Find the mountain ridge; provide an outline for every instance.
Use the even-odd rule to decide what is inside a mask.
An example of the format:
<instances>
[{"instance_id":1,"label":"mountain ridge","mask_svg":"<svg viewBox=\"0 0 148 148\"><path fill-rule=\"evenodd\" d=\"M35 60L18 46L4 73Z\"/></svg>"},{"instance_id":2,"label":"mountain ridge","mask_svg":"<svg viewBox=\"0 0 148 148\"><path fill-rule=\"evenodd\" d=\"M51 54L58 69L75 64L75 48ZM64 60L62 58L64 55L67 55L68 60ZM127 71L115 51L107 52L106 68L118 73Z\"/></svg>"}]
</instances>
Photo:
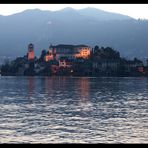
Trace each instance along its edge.
<instances>
[{"instance_id":1,"label":"mountain ridge","mask_svg":"<svg viewBox=\"0 0 148 148\"><path fill-rule=\"evenodd\" d=\"M55 44L85 44L93 47L94 45L103 46L109 46L114 48L120 52L123 56L128 57L132 57L136 56L146 58L148 54L147 48L148 44L147 42L148 34L148 21L137 20L127 16L119 14L115 14L115 16L111 16L115 13L112 13L94 8L86 8L77 10L72 8L66 8L66 9L57 11L52 11L36 9L27 10L14 15L4 16L0 16L0 21L1 25L0 30L1 34L0 39L0 54L3 56L13 56L17 55L20 56L26 54L28 45L31 41L35 46L36 54L39 55L42 49L48 49L50 43ZM82 14L82 10L92 11L92 10L103 13L106 17L101 18L98 14L98 18L92 14L89 17L88 14Z\"/></svg>"}]
</instances>

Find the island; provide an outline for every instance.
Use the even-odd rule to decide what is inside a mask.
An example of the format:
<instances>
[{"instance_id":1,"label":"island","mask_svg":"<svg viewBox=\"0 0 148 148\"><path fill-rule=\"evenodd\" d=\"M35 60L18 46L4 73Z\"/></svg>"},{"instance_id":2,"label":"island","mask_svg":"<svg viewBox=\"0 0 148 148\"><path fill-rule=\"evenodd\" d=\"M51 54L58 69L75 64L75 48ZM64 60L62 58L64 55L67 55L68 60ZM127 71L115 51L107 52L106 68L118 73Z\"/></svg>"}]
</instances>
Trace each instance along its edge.
<instances>
[{"instance_id":1,"label":"island","mask_svg":"<svg viewBox=\"0 0 148 148\"><path fill-rule=\"evenodd\" d=\"M38 57L35 56L34 44L30 43L28 46L27 53L22 57L18 57L12 61L8 61L1 65L0 68L1 76L77 76L110 77L131 77L144 76L148 76L148 59L147 61L147 65L144 65L142 61L136 58L132 60L128 60L120 56L119 52L110 47L100 47L96 45L92 48L86 45L70 45L64 44L54 45L50 45L48 50L43 49L40 56Z\"/></svg>"}]
</instances>

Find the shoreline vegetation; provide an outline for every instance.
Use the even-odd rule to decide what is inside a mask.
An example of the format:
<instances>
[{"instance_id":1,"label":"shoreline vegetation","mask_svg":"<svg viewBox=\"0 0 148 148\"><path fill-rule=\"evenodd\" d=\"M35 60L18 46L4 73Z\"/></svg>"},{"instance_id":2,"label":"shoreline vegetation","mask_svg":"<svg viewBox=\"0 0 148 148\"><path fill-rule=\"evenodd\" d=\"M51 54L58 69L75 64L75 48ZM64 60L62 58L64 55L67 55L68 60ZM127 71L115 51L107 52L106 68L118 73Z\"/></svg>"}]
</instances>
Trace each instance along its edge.
<instances>
[{"instance_id":1,"label":"shoreline vegetation","mask_svg":"<svg viewBox=\"0 0 148 148\"><path fill-rule=\"evenodd\" d=\"M132 60L128 60L124 58L120 57L120 53L112 48L110 47L104 47L94 46L94 48L90 48L89 46L83 45L63 45L63 44L55 46L50 45L48 50L43 49L39 58L36 57L34 51L34 46L31 42L28 46L28 50L27 54L22 57L18 57L14 60L10 61L5 61L5 63L0 66L0 72L1 76L63 76L86 77L139 77L141 76L148 77L148 59L145 67L142 61L136 58Z\"/></svg>"}]
</instances>

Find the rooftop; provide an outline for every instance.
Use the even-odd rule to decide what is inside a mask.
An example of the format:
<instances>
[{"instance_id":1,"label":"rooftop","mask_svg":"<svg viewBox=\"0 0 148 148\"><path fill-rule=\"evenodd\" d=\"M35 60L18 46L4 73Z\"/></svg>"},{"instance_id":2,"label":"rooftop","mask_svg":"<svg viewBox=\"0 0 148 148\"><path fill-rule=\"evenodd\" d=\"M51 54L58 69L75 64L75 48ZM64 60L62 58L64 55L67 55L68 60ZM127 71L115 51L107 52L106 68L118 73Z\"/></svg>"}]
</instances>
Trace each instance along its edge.
<instances>
[{"instance_id":1,"label":"rooftop","mask_svg":"<svg viewBox=\"0 0 148 148\"><path fill-rule=\"evenodd\" d=\"M60 45L52 46L52 45L49 47L56 48L64 48L73 49L79 47L90 47L86 45L72 45L62 44L58 44Z\"/></svg>"}]
</instances>

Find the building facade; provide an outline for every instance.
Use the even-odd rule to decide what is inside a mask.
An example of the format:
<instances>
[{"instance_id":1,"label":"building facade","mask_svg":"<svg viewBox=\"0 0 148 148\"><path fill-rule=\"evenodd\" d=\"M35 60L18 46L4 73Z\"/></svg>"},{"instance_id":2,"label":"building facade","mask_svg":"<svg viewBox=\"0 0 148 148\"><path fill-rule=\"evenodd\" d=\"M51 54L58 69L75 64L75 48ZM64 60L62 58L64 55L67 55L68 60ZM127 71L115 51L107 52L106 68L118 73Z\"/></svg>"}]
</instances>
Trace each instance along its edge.
<instances>
[{"instance_id":1,"label":"building facade","mask_svg":"<svg viewBox=\"0 0 148 148\"><path fill-rule=\"evenodd\" d=\"M54 56L51 50L47 51L47 52L45 56L45 61L47 62L54 59Z\"/></svg>"},{"instance_id":2,"label":"building facade","mask_svg":"<svg viewBox=\"0 0 148 148\"><path fill-rule=\"evenodd\" d=\"M49 51L52 51L53 56L55 56L57 60L61 58L61 57L65 57L69 59L82 58L86 59L89 58L91 50L92 49L88 46L84 45L69 45L59 44L61 45L53 46L51 45L49 49L51 50Z\"/></svg>"}]
</instances>

